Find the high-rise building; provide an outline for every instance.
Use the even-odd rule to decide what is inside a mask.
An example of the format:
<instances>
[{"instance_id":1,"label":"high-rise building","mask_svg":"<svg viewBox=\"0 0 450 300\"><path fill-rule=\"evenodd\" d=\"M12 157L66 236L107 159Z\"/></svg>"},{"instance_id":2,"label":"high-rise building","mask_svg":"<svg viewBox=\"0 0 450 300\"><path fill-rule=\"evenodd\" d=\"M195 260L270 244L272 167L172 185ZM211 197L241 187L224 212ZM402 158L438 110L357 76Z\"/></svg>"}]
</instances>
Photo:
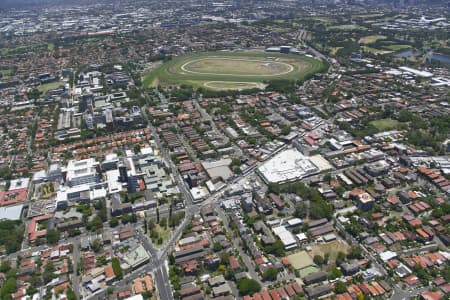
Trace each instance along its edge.
<instances>
[{"instance_id":1,"label":"high-rise building","mask_svg":"<svg viewBox=\"0 0 450 300\"><path fill-rule=\"evenodd\" d=\"M127 169L126 165L122 163L120 163L118 167L119 171L120 174L119 179L120 182L124 183L128 182L128 178Z\"/></svg>"}]
</instances>

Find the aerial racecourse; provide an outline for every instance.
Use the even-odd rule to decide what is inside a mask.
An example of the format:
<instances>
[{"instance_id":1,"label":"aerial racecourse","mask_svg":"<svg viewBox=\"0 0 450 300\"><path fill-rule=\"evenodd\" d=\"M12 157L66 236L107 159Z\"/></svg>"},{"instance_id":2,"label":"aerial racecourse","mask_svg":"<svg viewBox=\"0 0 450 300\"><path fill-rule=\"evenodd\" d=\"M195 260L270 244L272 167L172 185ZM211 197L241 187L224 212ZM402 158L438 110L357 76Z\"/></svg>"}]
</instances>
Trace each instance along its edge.
<instances>
[{"instance_id":1,"label":"aerial racecourse","mask_svg":"<svg viewBox=\"0 0 450 300\"><path fill-rule=\"evenodd\" d=\"M148 86L154 86L161 85L163 86L184 84L216 90L239 90L257 88L264 88L268 81L280 79L296 81L302 80L306 77L320 71L324 65L322 61L308 56L300 55L293 55L268 53L255 51L242 51L228 52L222 51L220 52L211 52L191 54L175 57L149 72L145 77L144 84Z\"/></svg>"}]
</instances>

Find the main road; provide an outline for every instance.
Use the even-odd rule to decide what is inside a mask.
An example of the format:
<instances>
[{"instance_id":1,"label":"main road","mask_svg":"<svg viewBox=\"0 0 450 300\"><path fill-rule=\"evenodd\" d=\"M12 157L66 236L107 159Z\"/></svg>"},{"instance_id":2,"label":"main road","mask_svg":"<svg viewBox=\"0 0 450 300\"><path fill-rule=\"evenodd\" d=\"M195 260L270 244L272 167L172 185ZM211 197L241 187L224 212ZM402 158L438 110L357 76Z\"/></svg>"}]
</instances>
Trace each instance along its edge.
<instances>
[{"instance_id":1,"label":"main road","mask_svg":"<svg viewBox=\"0 0 450 300\"><path fill-rule=\"evenodd\" d=\"M162 146L159 135L154 126L150 123L149 128L157 146L161 150L161 155L170 169L179 189L185 197L185 217L181 225L179 225L163 248L159 249L155 249L150 243L145 235L137 228L135 232L147 251L153 258L151 261L152 267L144 268L155 272L154 273L156 286L160 299L169 300L173 299L172 289L169 278L167 267L167 262L166 257L181 236L184 228L188 225L191 220L193 215L199 212L202 207L206 206L218 201L223 192L217 191L200 203L195 203L193 198L185 182L182 178L177 168L171 159L169 154L166 148ZM256 168L264 162L260 162L250 168L243 174L233 179L229 184L235 184L253 174ZM283 150L288 146L287 143L272 153L269 158ZM143 272L139 269L131 274ZM121 282L115 285L121 285ZM92 298L96 300L101 298Z\"/></svg>"}]
</instances>

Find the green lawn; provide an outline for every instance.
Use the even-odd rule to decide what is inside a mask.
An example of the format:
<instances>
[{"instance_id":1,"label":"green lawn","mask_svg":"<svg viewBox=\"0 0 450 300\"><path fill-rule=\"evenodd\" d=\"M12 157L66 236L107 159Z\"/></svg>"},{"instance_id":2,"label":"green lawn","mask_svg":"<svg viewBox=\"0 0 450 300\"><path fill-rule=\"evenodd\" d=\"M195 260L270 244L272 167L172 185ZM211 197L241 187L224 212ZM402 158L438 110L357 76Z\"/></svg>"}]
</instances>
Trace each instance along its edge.
<instances>
[{"instance_id":1,"label":"green lawn","mask_svg":"<svg viewBox=\"0 0 450 300\"><path fill-rule=\"evenodd\" d=\"M250 76L274 76L291 72L294 68L289 64L272 61L274 62L265 62L264 59L256 59L216 57L207 57L185 63L181 68L184 73L209 75Z\"/></svg>"},{"instance_id":2,"label":"green lawn","mask_svg":"<svg viewBox=\"0 0 450 300\"><path fill-rule=\"evenodd\" d=\"M309 17L311 18L306 17L305 19L310 19L320 22L328 24L332 22L332 18L324 17Z\"/></svg>"},{"instance_id":3,"label":"green lawn","mask_svg":"<svg viewBox=\"0 0 450 300\"><path fill-rule=\"evenodd\" d=\"M287 55L261 52L261 51L239 52L209 52L192 54L176 57L146 74L143 82L144 86L169 85L187 84L197 87L205 87L211 89L242 89L242 86L255 86L250 83L260 83L269 80L277 79L298 80L302 80L307 76L321 71L324 67L324 63L320 60L311 57L296 55Z\"/></svg>"},{"instance_id":4,"label":"green lawn","mask_svg":"<svg viewBox=\"0 0 450 300\"><path fill-rule=\"evenodd\" d=\"M300 277L302 277L303 278L310 274L315 273L320 271L320 269L314 266L311 266L304 268L300 270L299 269Z\"/></svg>"},{"instance_id":5,"label":"green lawn","mask_svg":"<svg viewBox=\"0 0 450 300\"><path fill-rule=\"evenodd\" d=\"M371 14L367 14L357 15L358 18L362 18L364 19L368 18L381 17L385 15L382 13L373 13Z\"/></svg>"},{"instance_id":6,"label":"green lawn","mask_svg":"<svg viewBox=\"0 0 450 300\"><path fill-rule=\"evenodd\" d=\"M397 51L404 50L412 48L410 45L395 44L393 45L385 46L384 48L394 51Z\"/></svg>"},{"instance_id":7,"label":"green lawn","mask_svg":"<svg viewBox=\"0 0 450 300\"><path fill-rule=\"evenodd\" d=\"M396 120L395 120L388 118L387 119L375 120L370 123L380 131L387 131L397 129L400 127L401 123Z\"/></svg>"},{"instance_id":8,"label":"green lawn","mask_svg":"<svg viewBox=\"0 0 450 300\"><path fill-rule=\"evenodd\" d=\"M66 84L63 82L51 82L53 83L44 84L37 87L37 88L41 93L45 95L49 90L55 89Z\"/></svg>"},{"instance_id":9,"label":"green lawn","mask_svg":"<svg viewBox=\"0 0 450 300\"><path fill-rule=\"evenodd\" d=\"M0 69L0 74L1 72L2 76L3 79L11 77L13 75L14 71L13 69Z\"/></svg>"},{"instance_id":10,"label":"green lawn","mask_svg":"<svg viewBox=\"0 0 450 300\"><path fill-rule=\"evenodd\" d=\"M393 52L394 51L383 50L370 47L364 46L362 47L363 51L377 55L379 54L382 55L389 54Z\"/></svg>"},{"instance_id":11,"label":"green lawn","mask_svg":"<svg viewBox=\"0 0 450 300\"><path fill-rule=\"evenodd\" d=\"M343 47L330 47L329 50L330 50L330 54L332 55L336 55L337 51L340 51L338 50L343 49Z\"/></svg>"},{"instance_id":12,"label":"green lawn","mask_svg":"<svg viewBox=\"0 0 450 300\"><path fill-rule=\"evenodd\" d=\"M0 55L4 56L7 55L19 54L23 53L41 51L52 51L54 48L54 44L45 42L43 43L31 45L21 46L0 49Z\"/></svg>"},{"instance_id":13,"label":"green lawn","mask_svg":"<svg viewBox=\"0 0 450 300\"><path fill-rule=\"evenodd\" d=\"M154 230L153 230L156 234L157 237L153 238L152 236L152 243L156 245L162 245L158 242L160 241L159 238L162 238L162 244L163 244L169 239L170 235L171 232L170 227L165 228L160 226L159 224L156 224Z\"/></svg>"},{"instance_id":14,"label":"green lawn","mask_svg":"<svg viewBox=\"0 0 450 300\"><path fill-rule=\"evenodd\" d=\"M204 84L203 84L205 87L217 90L243 90L257 88L261 88L265 85L252 82L236 82L214 81L210 81L208 82L204 82Z\"/></svg>"},{"instance_id":15,"label":"green lawn","mask_svg":"<svg viewBox=\"0 0 450 300\"><path fill-rule=\"evenodd\" d=\"M354 24L344 24L342 25L330 26L329 29L349 30L363 30L367 28Z\"/></svg>"},{"instance_id":16,"label":"green lawn","mask_svg":"<svg viewBox=\"0 0 450 300\"><path fill-rule=\"evenodd\" d=\"M310 252L310 256L313 257L316 255L319 255L323 257L327 254L329 255L328 264L331 265L335 262L339 252L342 252L347 254L350 248L350 246L343 240L336 240L331 242L325 243L317 244L312 247L312 251Z\"/></svg>"},{"instance_id":17,"label":"green lawn","mask_svg":"<svg viewBox=\"0 0 450 300\"><path fill-rule=\"evenodd\" d=\"M369 35L371 36L367 36L360 39L359 42L361 44L370 44L375 42L379 40L386 39L386 36L380 35Z\"/></svg>"}]
</instances>

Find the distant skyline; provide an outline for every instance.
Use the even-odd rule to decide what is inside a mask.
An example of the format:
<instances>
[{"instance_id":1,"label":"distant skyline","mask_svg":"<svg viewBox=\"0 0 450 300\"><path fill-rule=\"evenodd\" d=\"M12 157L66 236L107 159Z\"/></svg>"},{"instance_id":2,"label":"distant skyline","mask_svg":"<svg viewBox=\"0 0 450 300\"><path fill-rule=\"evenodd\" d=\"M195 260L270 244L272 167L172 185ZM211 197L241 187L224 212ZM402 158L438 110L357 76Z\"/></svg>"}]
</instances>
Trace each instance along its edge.
<instances>
[{"instance_id":1,"label":"distant skyline","mask_svg":"<svg viewBox=\"0 0 450 300\"><path fill-rule=\"evenodd\" d=\"M38 6L59 5L69 4L70 5L77 4L81 4L84 2L92 3L92 1L78 0L1 0L0 3L0 8L18 8L27 7L34 6L32 7ZM101 0L97 0L97 2L104 2Z\"/></svg>"},{"instance_id":2,"label":"distant skyline","mask_svg":"<svg viewBox=\"0 0 450 300\"><path fill-rule=\"evenodd\" d=\"M87 0L0 0L0 9L11 8L34 7L38 6L61 5L70 5L87 3L91 4L94 2L100 3L104 2L109 3L121 0L97 0L93 1ZM383 2L392 4L396 3L409 5L410 4L427 3L431 4L444 3L448 3L448 0L386 0L382 0L377 3L383 3ZM361 1L355 0L342 0L339 2L345 2L356 3ZM335 2L335 0L328 0L331 2ZM364 2L375 2L373 1L366 1ZM143 2L141 1L135 1L138 2ZM152 2L151 0L147 2ZM302 2L301 0L298 2ZM306 0L303 2L307 2Z\"/></svg>"}]
</instances>

